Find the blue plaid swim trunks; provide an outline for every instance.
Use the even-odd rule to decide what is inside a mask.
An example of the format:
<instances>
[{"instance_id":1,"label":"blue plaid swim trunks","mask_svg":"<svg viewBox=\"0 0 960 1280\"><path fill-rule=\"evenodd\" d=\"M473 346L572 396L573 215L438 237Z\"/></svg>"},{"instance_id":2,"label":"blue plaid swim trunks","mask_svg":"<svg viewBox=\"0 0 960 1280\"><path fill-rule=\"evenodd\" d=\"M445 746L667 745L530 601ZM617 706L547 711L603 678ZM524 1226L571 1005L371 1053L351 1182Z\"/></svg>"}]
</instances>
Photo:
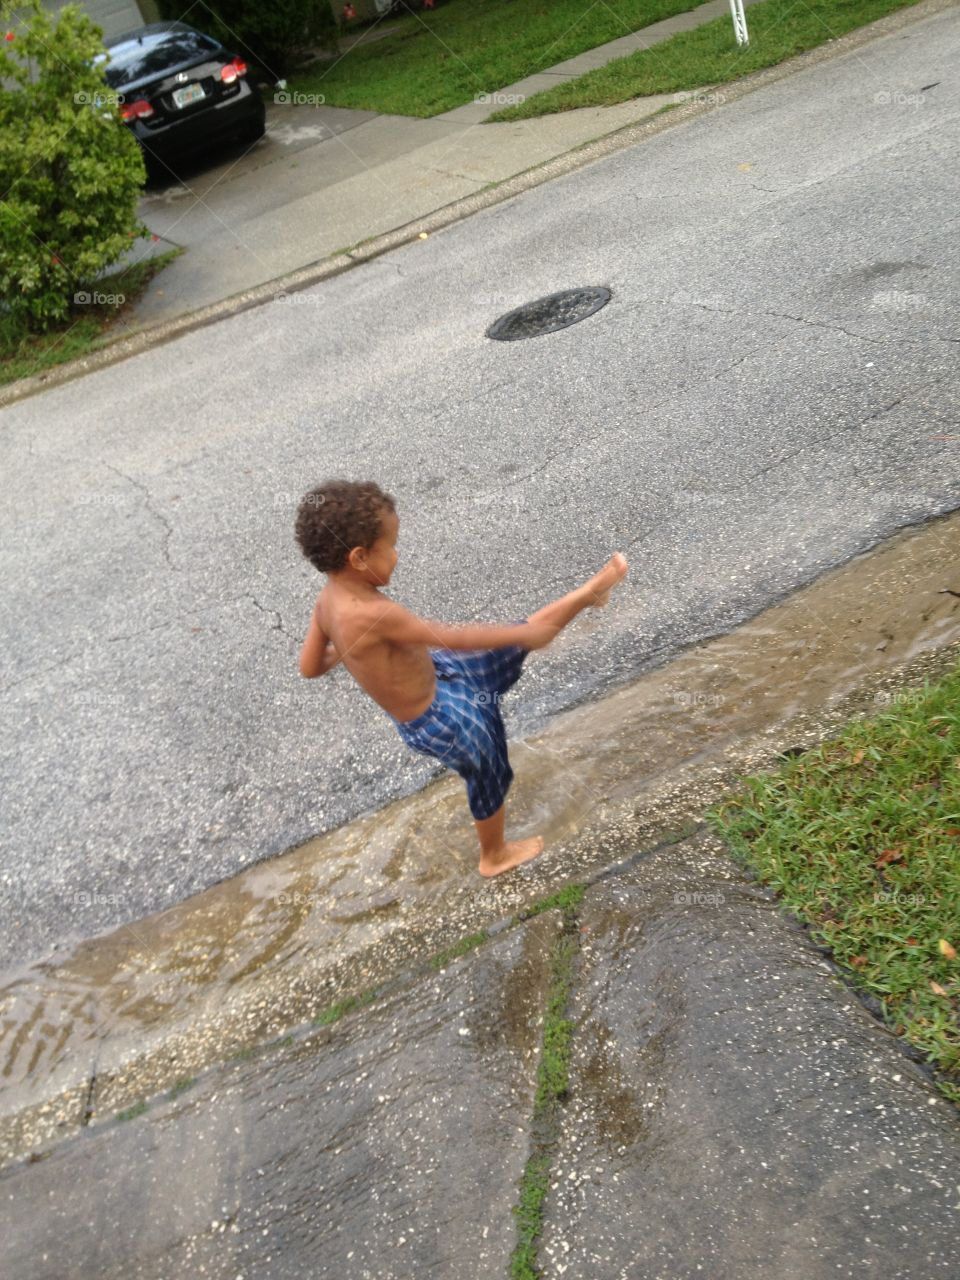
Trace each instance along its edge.
<instances>
[{"instance_id":1,"label":"blue plaid swim trunks","mask_svg":"<svg viewBox=\"0 0 960 1280\"><path fill-rule=\"evenodd\" d=\"M516 645L494 649L462 652L445 649L429 649L437 677L437 694L428 709L413 720L402 722L393 718L402 739L417 752L436 758L465 779L471 816L480 821L494 815L501 807L514 776L508 759L506 736L499 705L500 696L519 679L523 662L530 650Z\"/></svg>"}]
</instances>

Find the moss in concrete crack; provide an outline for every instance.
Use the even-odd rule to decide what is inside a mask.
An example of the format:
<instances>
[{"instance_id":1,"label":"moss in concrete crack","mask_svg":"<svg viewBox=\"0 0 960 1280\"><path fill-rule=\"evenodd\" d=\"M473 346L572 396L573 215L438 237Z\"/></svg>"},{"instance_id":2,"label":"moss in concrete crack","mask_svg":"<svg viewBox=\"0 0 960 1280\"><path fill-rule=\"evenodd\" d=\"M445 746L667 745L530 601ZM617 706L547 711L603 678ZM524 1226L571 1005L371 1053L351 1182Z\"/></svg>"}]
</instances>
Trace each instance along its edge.
<instances>
[{"instance_id":1,"label":"moss in concrete crack","mask_svg":"<svg viewBox=\"0 0 960 1280\"><path fill-rule=\"evenodd\" d=\"M693 836L705 825L697 820L692 819L677 828L665 829L656 836L656 846L676 844Z\"/></svg>"},{"instance_id":2,"label":"moss in concrete crack","mask_svg":"<svg viewBox=\"0 0 960 1280\"><path fill-rule=\"evenodd\" d=\"M316 1025L329 1025L337 1021L347 1014L370 1004L377 998L378 991L374 988L363 992L356 996L350 996L324 1010L311 1020Z\"/></svg>"},{"instance_id":3,"label":"moss in concrete crack","mask_svg":"<svg viewBox=\"0 0 960 1280\"><path fill-rule=\"evenodd\" d=\"M487 941L488 935L484 930L464 937L452 946L437 953L430 958L431 965L438 969L442 969L453 960L469 952Z\"/></svg>"},{"instance_id":4,"label":"moss in concrete crack","mask_svg":"<svg viewBox=\"0 0 960 1280\"><path fill-rule=\"evenodd\" d=\"M148 1109L148 1105L146 1101L142 1100L128 1108L122 1111L118 1112L116 1117L118 1121L123 1121L132 1119L143 1113Z\"/></svg>"},{"instance_id":5,"label":"moss in concrete crack","mask_svg":"<svg viewBox=\"0 0 960 1280\"><path fill-rule=\"evenodd\" d=\"M519 1201L513 1211L516 1217L518 1226L518 1241L511 1259L511 1280L535 1280L540 1274L537 1264L537 1251L536 1244L542 1225L542 1207L549 1185L550 1156L544 1152L529 1157L521 1183Z\"/></svg>"},{"instance_id":6,"label":"moss in concrete crack","mask_svg":"<svg viewBox=\"0 0 960 1280\"><path fill-rule=\"evenodd\" d=\"M518 923L531 918L546 911L557 909L565 911L574 909L580 905L587 885L575 882L565 886L560 890L549 896L524 908L513 917L514 923Z\"/></svg>"},{"instance_id":7,"label":"moss in concrete crack","mask_svg":"<svg viewBox=\"0 0 960 1280\"><path fill-rule=\"evenodd\" d=\"M225 1058L224 1062L243 1061L249 1061L258 1054L263 1054L278 1048L292 1046L294 1042L294 1037L292 1033L287 1033L282 1037L271 1040L258 1045L248 1046L236 1051Z\"/></svg>"},{"instance_id":8,"label":"moss in concrete crack","mask_svg":"<svg viewBox=\"0 0 960 1280\"><path fill-rule=\"evenodd\" d=\"M578 943L576 935L565 931L558 940L554 955L552 980L545 1013L543 1043L535 1102L535 1111L542 1110L555 1101L564 1101L567 1093L569 1060L573 1023L565 1014L573 979Z\"/></svg>"},{"instance_id":9,"label":"moss in concrete crack","mask_svg":"<svg viewBox=\"0 0 960 1280\"><path fill-rule=\"evenodd\" d=\"M168 1099L174 1099L191 1088L197 1081L197 1076L191 1076L189 1077L184 1077L176 1081L167 1094Z\"/></svg>"},{"instance_id":10,"label":"moss in concrete crack","mask_svg":"<svg viewBox=\"0 0 960 1280\"><path fill-rule=\"evenodd\" d=\"M584 885L568 886L553 898L564 898L563 926L552 955L550 984L545 1005L542 1049L538 1070L532 1120L533 1145L520 1182L518 1201L512 1210L517 1221L518 1238L511 1260L510 1280L536 1280L541 1274L537 1261L537 1244L543 1224L543 1208L548 1190L552 1151L560 1131L561 1108L567 1097L573 1022L566 1015L575 977L579 940L578 924L575 907L583 899Z\"/></svg>"}]
</instances>

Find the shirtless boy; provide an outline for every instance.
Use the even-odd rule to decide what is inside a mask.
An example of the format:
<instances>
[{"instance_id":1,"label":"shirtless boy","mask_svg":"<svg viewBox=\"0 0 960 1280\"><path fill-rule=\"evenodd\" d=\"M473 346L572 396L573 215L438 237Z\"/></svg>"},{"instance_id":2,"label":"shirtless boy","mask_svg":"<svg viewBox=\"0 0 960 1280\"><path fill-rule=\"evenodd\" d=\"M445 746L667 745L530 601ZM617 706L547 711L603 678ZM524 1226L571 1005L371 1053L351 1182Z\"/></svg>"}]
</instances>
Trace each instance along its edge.
<instances>
[{"instance_id":1,"label":"shirtless boy","mask_svg":"<svg viewBox=\"0 0 960 1280\"><path fill-rule=\"evenodd\" d=\"M627 560L618 552L588 582L517 623L451 625L418 617L382 593L396 565L399 522L393 498L374 483L332 480L306 493L299 506L294 534L306 558L329 577L316 603L300 658L300 673L308 679L323 675L341 661L356 681L393 718L402 739L415 750L438 759L463 777L481 848L479 873L490 878L538 856L544 846L541 836L507 842L504 836L504 800L513 777L499 705L500 696L518 680L528 651L545 647L584 607L605 605L611 590L627 573Z\"/></svg>"}]
</instances>

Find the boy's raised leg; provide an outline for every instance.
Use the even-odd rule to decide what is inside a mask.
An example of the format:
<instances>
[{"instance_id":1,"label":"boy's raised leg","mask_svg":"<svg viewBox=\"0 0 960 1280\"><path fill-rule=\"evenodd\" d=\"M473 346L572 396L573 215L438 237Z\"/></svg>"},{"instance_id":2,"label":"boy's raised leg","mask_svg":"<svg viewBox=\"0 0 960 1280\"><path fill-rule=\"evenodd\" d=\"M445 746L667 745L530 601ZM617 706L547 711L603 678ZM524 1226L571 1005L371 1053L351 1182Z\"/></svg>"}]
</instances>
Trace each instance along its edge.
<instances>
[{"instance_id":1,"label":"boy's raised leg","mask_svg":"<svg viewBox=\"0 0 960 1280\"><path fill-rule=\"evenodd\" d=\"M534 858L542 851L544 844L542 837L538 836L522 840L508 842L504 840L505 806L501 805L500 809L487 819L474 819L481 845L480 874L489 877L497 875Z\"/></svg>"},{"instance_id":2,"label":"boy's raised leg","mask_svg":"<svg viewBox=\"0 0 960 1280\"><path fill-rule=\"evenodd\" d=\"M611 589L618 584L626 574L628 566L625 557L618 551L601 570L576 589L545 606L528 617L528 623L547 624L561 630L583 609L591 606L599 607L607 603Z\"/></svg>"}]
</instances>

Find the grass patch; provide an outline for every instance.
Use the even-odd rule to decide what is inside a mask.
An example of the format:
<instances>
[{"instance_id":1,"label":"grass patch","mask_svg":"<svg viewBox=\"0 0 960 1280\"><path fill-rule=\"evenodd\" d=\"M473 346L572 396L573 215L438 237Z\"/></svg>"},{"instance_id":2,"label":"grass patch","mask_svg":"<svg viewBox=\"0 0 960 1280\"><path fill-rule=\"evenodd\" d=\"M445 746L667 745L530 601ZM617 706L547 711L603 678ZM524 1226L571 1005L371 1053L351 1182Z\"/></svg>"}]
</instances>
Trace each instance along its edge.
<instances>
[{"instance_id":1,"label":"grass patch","mask_svg":"<svg viewBox=\"0 0 960 1280\"><path fill-rule=\"evenodd\" d=\"M960 1103L960 844L960 669L959 665L940 681L897 694L889 711L848 725L839 737L788 761L775 773L744 778L744 789L707 813L708 820L732 848L832 952L837 962L847 968L855 985L880 1000L888 1026L919 1049L942 1074L938 1085L951 1100Z\"/></svg>"},{"instance_id":2,"label":"grass patch","mask_svg":"<svg viewBox=\"0 0 960 1280\"><path fill-rule=\"evenodd\" d=\"M512 1210L517 1223L518 1239L511 1258L510 1280L537 1280L541 1273L537 1263L537 1243L542 1227L544 1202L549 1188L550 1152L560 1129L560 1109L567 1095L573 1023L566 1015L574 980L578 941L578 928L574 905L567 905L563 911L563 929L555 945L544 1018L543 1039L532 1118L535 1147L527 1161L520 1183L518 1202Z\"/></svg>"},{"instance_id":3,"label":"grass patch","mask_svg":"<svg viewBox=\"0 0 960 1280\"><path fill-rule=\"evenodd\" d=\"M489 935L482 931L465 937L451 947L437 953L431 957L430 962L436 969L442 969L449 963L476 948L486 941Z\"/></svg>"},{"instance_id":4,"label":"grass patch","mask_svg":"<svg viewBox=\"0 0 960 1280\"><path fill-rule=\"evenodd\" d=\"M126 1121L134 1118L142 1114L148 1109L148 1105L146 1101L142 1100L141 1101L126 1109L117 1113L116 1117L118 1121Z\"/></svg>"},{"instance_id":5,"label":"grass patch","mask_svg":"<svg viewBox=\"0 0 960 1280\"><path fill-rule=\"evenodd\" d=\"M766 0L745 10L750 42L744 50L737 47L729 14L687 32L679 33L649 50L640 51L492 114L490 121L509 121L589 106L610 105L639 97L723 84L817 46L904 7L914 4L919 0L803 0Z\"/></svg>"},{"instance_id":6,"label":"grass patch","mask_svg":"<svg viewBox=\"0 0 960 1280\"><path fill-rule=\"evenodd\" d=\"M142 294L152 278L183 250L176 248L152 259L135 264L101 279L88 288L88 292L125 296L123 305L83 305L61 326L42 334L29 332L7 315L0 314L0 387L37 374L57 365L86 356L107 345L126 328L125 319L131 306Z\"/></svg>"},{"instance_id":7,"label":"grass patch","mask_svg":"<svg viewBox=\"0 0 960 1280\"><path fill-rule=\"evenodd\" d=\"M488 94L582 52L670 16L695 8L700 0L609 0L590 6L579 0L455 0L437 10L401 18L394 33L374 42L357 44L338 60L314 65L291 78L290 90L323 95L327 104L426 118L472 101L477 95Z\"/></svg>"},{"instance_id":8,"label":"grass patch","mask_svg":"<svg viewBox=\"0 0 960 1280\"><path fill-rule=\"evenodd\" d=\"M575 909L581 904L586 888L585 884L577 883L571 883L555 893L530 905L514 916L514 923L519 923L549 910L556 909L567 911Z\"/></svg>"},{"instance_id":9,"label":"grass patch","mask_svg":"<svg viewBox=\"0 0 960 1280\"><path fill-rule=\"evenodd\" d=\"M574 965L578 945L575 933L564 932L559 938L555 952L551 987L547 1001L544 1024L543 1048L538 1071L538 1081L534 1107L535 1115L556 1101L564 1101L567 1095L569 1059L573 1022L564 1016L572 984Z\"/></svg>"},{"instance_id":10,"label":"grass patch","mask_svg":"<svg viewBox=\"0 0 960 1280\"><path fill-rule=\"evenodd\" d=\"M294 1035L288 1032L285 1036L256 1045L244 1047L228 1055L224 1060L225 1062L248 1061L261 1054L265 1054L282 1047L291 1047L294 1042Z\"/></svg>"},{"instance_id":11,"label":"grass patch","mask_svg":"<svg viewBox=\"0 0 960 1280\"><path fill-rule=\"evenodd\" d=\"M510 1280L539 1280L541 1273L537 1265L537 1253L536 1242L542 1228L543 1205L549 1185L550 1156L540 1152L528 1160L521 1183L519 1203L513 1209L518 1228L518 1242L511 1257Z\"/></svg>"},{"instance_id":12,"label":"grass patch","mask_svg":"<svg viewBox=\"0 0 960 1280\"><path fill-rule=\"evenodd\" d=\"M324 1026L332 1024L347 1014L369 1005L376 999L377 993L376 989L371 989L356 996L348 997L324 1010L312 1019L312 1024Z\"/></svg>"},{"instance_id":13,"label":"grass patch","mask_svg":"<svg viewBox=\"0 0 960 1280\"><path fill-rule=\"evenodd\" d=\"M197 1081L197 1076L192 1076L178 1079L167 1093L168 1099L172 1100L189 1090Z\"/></svg>"}]
</instances>

